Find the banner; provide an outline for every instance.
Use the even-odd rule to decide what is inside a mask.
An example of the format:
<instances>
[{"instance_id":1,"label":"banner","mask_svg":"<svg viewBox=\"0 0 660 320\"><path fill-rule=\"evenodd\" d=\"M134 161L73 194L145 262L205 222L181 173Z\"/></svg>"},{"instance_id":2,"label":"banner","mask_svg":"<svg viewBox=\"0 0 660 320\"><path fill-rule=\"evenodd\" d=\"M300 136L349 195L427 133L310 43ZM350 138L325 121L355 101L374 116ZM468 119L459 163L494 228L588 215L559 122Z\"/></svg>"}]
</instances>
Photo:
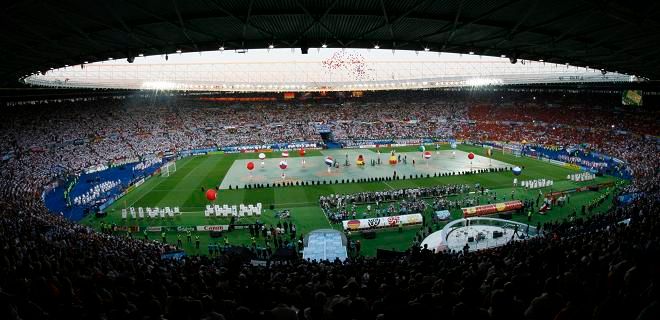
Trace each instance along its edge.
<instances>
[{"instance_id":1,"label":"banner","mask_svg":"<svg viewBox=\"0 0 660 320\"><path fill-rule=\"evenodd\" d=\"M162 231L162 227L158 226L149 226L145 229L149 232L160 232Z\"/></svg>"},{"instance_id":2,"label":"banner","mask_svg":"<svg viewBox=\"0 0 660 320\"><path fill-rule=\"evenodd\" d=\"M229 226L227 225L205 225L203 226L196 226L196 230L199 231L208 231L206 232L215 231L225 231L229 229Z\"/></svg>"},{"instance_id":3,"label":"banner","mask_svg":"<svg viewBox=\"0 0 660 320\"><path fill-rule=\"evenodd\" d=\"M133 188L136 188L142 185L145 181L145 180L146 179L142 178L140 179L136 182L134 183Z\"/></svg>"},{"instance_id":4,"label":"banner","mask_svg":"<svg viewBox=\"0 0 660 320\"><path fill-rule=\"evenodd\" d=\"M572 169L578 171L580 170L580 166L574 164L568 163L564 164L564 167L570 169Z\"/></svg>"},{"instance_id":5,"label":"banner","mask_svg":"<svg viewBox=\"0 0 660 320\"><path fill-rule=\"evenodd\" d=\"M566 163L561 161L550 159L548 159L548 162L555 165L560 166L566 166Z\"/></svg>"},{"instance_id":6,"label":"banner","mask_svg":"<svg viewBox=\"0 0 660 320\"><path fill-rule=\"evenodd\" d=\"M319 147L316 143L302 142L298 142L294 143L278 143L258 145L236 146L228 147L224 147L219 150L228 153L255 152L269 152L273 150L295 150L303 148L308 149L318 148ZM271 150L269 151L262 151L264 150Z\"/></svg>"},{"instance_id":7,"label":"banner","mask_svg":"<svg viewBox=\"0 0 660 320\"><path fill-rule=\"evenodd\" d=\"M128 231L133 232L138 232L140 228L138 227L140 226L119 226L115 225L114 227L113 225L113 231L120 231L124 232Z\"/></svg>"},{"instance_id":8,"label":"banner","mask_svg":"<svg viewBox=\"0 0 660 320\"><path fill-rule=\"evenodd\" d=\"M342 221L343 227L346 230L364 230L386 228L394 228L399 226L400 223L402 226L421 224L423 219L422 214L409 214L407 215L403 215L362 219L346 220Z\"/></svg>"},{"instance_id":9,"label":"banner","mask_svg":"<svg viewBox=\"0 0 660 320\"><path fill-rule=\"evenodd\" d=\"M462 208L464 218L479 216L483 216L491 214L511 211L519 209L523 207L522 201L518 200L514 200L516 201L511 201L500 203L483 205L471 207Z\"/></svg>"},{"instance_id":10,"label":"banner","mask_svg":"<svg viewBox=\"0 0 660 320\"><path fill-rule=\"evenodd\" d=\"M217 151L217 148L204 148L202 149L183 150L178 153L183 157L198 155L205 155L209 153L210 152Z\"/></svg>"}]
</instances>

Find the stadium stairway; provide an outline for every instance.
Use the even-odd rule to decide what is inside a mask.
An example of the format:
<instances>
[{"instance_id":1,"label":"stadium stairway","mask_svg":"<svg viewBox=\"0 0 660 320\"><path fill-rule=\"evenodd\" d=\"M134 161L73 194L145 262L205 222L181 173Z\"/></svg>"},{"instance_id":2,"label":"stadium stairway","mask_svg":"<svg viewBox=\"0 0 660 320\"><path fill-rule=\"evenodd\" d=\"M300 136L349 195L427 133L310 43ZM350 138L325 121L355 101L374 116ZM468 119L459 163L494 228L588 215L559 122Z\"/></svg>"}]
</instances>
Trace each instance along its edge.
<instances>
[{"instance_id":1,"label":"stadium stairway","mask_svg":"<svg viewBox=\"0 0 660 320\"><path fill-rule=\"evenodd\" d=\"M333 134L329 126L322 124L320 124L315 126L316 131L317 131L321 138L327 149L339 149L343 147L341 143L335 141L334 138Z\"/></svg>"},{"instance_id":2,"label":"stadium stairway","mask_svg":"<svg viewBox=\"0 0 660 320\"><path fill-rule=\"evenodd\" d=\"M324 260L333 261L336 259L343 261L347 258L346 238L337 230L325 229L311 231L307 239L307 245L303 250L303 258L312 261L320 261Z\"/></svg>"}]
</instances>

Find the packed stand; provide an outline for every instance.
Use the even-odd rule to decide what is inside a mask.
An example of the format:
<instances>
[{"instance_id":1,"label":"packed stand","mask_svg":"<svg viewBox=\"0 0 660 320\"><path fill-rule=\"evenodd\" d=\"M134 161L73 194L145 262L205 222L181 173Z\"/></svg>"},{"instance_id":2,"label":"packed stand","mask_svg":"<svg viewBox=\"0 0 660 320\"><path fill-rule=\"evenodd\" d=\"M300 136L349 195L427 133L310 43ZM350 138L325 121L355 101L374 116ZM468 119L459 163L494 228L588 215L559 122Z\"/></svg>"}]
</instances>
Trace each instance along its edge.
<instances>
[{"instance_id":1,"label":"packed stand","mask_svg":"<svg viewBox=\"0 0 660 320\"><path fill-rule=\"evenodd\" d=\"M113 159L132 158L163 150L197 147L240 140L245 128L220 130L213 126L249 118L250 107L225 114L208 109L205 114L168 107L131 112L119 103L115 107L81 110L29 111L0 129L2 154L14 154L1 164L0 207L0 319L406 319L441 317L451 319L656 319L660 317L660 265L657 258L660 254L660 199L657 144L639 135L610 139L588 135L595 140L580 141L584 136L558 135L545 126L536 128L551 140L572 144L587 142L630 163L635 181L618 192L643 194L630 204L617 204L608 212L542 225L541 237L484 251L432 253L416 246L401 255L377 259L355 257L343 262L310 262L298 260L255 266L229 255L187 257L180 260L161 260L161 255L170 249L152 241L100 233L48 212L37 195L52 178L63 171L75 171ZM280 141L281 137L314 138L313 130L306 127L282 132L253 128L259 134L250 141ZM367 202L382 196L383 202L392 194L355 196L338 196L319 199L323 207L337 208L357 200ZM544 121L564 121L568 127L581 124L562 115L543 115ZM289 121L285 111L277 115L259 115L256 119ZM411 210L418 210L413 201L425 195L424 191L410 192ZM484 131L474 134L508 138L503 131ZM636 134L649 130L648 119L636 129ZM599 116L594 122L605 124L613 119ZM524 131L516 137L533 141ZM634 128L624 119L618 125ZM315 118L308 112L299 119ZM463 131L467 138L476 139L470 132ZM393 192L395 197L409 194ZM657 136L657 127L650 131Z\"/></svg>"}]
</instances>

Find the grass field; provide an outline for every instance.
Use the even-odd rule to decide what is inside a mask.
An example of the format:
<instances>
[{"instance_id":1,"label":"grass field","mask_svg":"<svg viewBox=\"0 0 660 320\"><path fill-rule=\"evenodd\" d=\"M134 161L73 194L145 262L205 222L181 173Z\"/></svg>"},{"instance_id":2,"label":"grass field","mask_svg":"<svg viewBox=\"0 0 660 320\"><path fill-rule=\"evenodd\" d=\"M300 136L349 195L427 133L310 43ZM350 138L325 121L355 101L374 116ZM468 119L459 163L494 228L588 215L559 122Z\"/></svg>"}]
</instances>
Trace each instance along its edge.
<instances>
[{"instance_id":1,"label":"grass field","mask_svg":"<svg viewBox=\"0 0 660 320\"><path fill-rule=\"evenodd\" d=\"M155 176L133 191L124 196L107 209L108 215L102 219L89 215L81 223L98 227L101 222L123 225L156 226L190 226L228 224L228 218L205 218L202 210L208 202L201 188L215 188L222 180L236 159L257 159L257 153L239 154L218 154L190 157L177 161L177 171L169 177ZM258 219L267 224L277 224L273 211L268 209L271 204L278 210L289 209L299 234L322 228L333 227L340 230L339 224L332 227L318 205L319 196L334 193L348 193L451 184L479 184L497 192L499 198L510 199L513 175L509 172L499 172L469 175L426 178L367 183L354 183L250 189L219 190L217 204L247 204L262 203L266 212ZM613 181L613 177L599 177L594 181L577 183L566 180L566 175L575 171L533 159L494 152L493 159L520 166L524 168L519 180L543 178L556 180L552 190L564 190L578 186ZM420 228L416 227L402 231L379 231L375 240L362 239L362 255L374 255L377 248L400 250L408 249ZM120 213L122 208L131 207L179 207L183 213L175 218L160 219L122 220ZM532 222L564 219L575 210L579 213L582 205L588 203L605 191L572 194L570 204L562 208L555 207L545 216L535 215ZM189 254L206 253L208 244L221 241L209 238L208 233L199 232L201 243L199 251L191 244L184 243L183 249ZM230 244L250 244L249 230L235 230L228 233ZM539 190L526 191L517 188L515 199L535 199ZM461 145L460 150L485 156L485 149ZM593 212L605 211L611 201L606 201ZM176 232L168 232L168 242L176 243ZM417 147L396 148L399 152L414 151ZM307 156L322 156L321 151L308 151ZM461 217L460 210L452 210L452 219ZM514 220L526 222L527 216L514 216ZM240 222L255 221L257 217L245 217ZM160 240L160 234L151 233L149 238ZM258 245L264 245L261 238ZM293 151L290 156L297 157Z\"/></svg>"}]
</instances>

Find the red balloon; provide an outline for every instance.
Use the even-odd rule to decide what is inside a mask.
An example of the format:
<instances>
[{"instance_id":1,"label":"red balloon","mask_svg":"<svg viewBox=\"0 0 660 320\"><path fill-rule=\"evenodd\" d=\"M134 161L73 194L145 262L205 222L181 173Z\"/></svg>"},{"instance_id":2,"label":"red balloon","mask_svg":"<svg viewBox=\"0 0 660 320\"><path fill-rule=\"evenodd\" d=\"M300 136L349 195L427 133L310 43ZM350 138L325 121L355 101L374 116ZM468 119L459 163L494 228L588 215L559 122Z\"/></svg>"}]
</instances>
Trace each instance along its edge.
<instances>
[{"instance_id":1,"label":"red balloon","mask_svg":"<svg viewBox=\"0 0 660 320\"><path fill-rule=\"evenodd\" d=\"M469 153L468 156L469 159L472 160L473 160L475 156L474 155L473 153Z\"/></svg>"},{"instance_id":2,"label":"red balloon","mask_svg":"<svg viewBox=\"0 0 660 320\"><path fill-rule=\"evenodd\" d=\"M254 169L254 163L252 162L248 162L246 166L249 171L250 169L250 171Z\"/></svg>"},{"instance_id":3,"label":"red balloon","mask_svg":"<svg viewBox=\"0 0 660 320\"><path fill-rule=\"evenodd\" d=\"M299 153L300 158L301 157L304 157L306 153L305 149L301 148L298 153Z\"/></svg>"},{"instance_id":4,"label":"red balloon","mask_svg":"<svg viewBox=\"0 0 660 320\"><path fill-rule=\"evenodd\" d=\"M206 192L206 197L209 201L213 201L217 199L217 194L216 190L212 189L208 189Z\"/></svg>"}]
</instances>

